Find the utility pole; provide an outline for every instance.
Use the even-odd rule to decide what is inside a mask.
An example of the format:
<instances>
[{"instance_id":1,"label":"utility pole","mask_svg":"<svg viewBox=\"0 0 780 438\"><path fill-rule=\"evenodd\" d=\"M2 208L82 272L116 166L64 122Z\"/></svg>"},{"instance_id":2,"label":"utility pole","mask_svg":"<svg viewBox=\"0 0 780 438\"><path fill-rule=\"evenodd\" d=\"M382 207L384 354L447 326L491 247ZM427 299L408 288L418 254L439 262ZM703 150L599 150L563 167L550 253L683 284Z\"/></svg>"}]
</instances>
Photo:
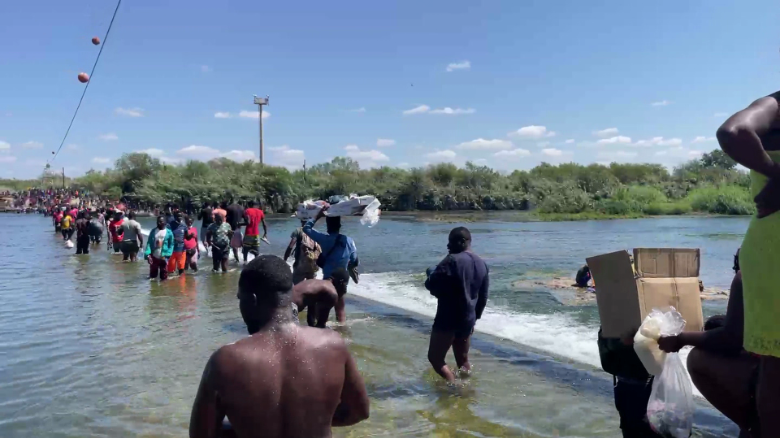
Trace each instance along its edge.
<instances>
[{"instance_id":1,"label":"utility pole","mask_svg":"<svg viewBox=\"0 0 780 438\"><path fill-rule=\"evenodd\" d=\"M303 174L304 184L306 184L306 160L304 160L303 167Z\"/></svg>"},{"instance_id":2,"label":"utility pole","mask_svg":"<svg viewBox=\"0 0 780 438\"><path fill-rule=\"evenodd\" d=\"M261 165L264 165L264 159L263 136L263 105L269 105L269 98L268 94L265 98L259 98L254 94L254 104L258 105L259 117L259 161Z\"/></svg>"},{"instance_id":3,"label":"utility pole","mask_svg":"<svg viewBox=\"0 0 780 438\"><path fill-rule=\"evenodd\" d=\"M64 166L62 169L62 188L65 189L65 179Z\"/></svg>"}]
</instances>

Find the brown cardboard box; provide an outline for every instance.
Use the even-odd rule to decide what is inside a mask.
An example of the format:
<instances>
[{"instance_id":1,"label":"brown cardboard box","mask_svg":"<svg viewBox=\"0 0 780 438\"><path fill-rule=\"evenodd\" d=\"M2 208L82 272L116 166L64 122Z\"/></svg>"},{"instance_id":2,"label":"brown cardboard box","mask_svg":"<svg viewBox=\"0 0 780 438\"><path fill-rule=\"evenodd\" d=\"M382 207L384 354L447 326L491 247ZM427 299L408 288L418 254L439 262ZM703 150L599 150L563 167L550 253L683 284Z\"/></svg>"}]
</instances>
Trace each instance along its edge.
<instances>
[{"instance_id":1,"label":"brown cardboard box","mask_svg":"<svg viewBox=\"0 0 780 438\"><path fill-rule=\"evenodd\" d=\"M700 249L654 248L637 248L633 250L636 269L638 275L645 278L664 278L699 277L700 261Z\"/></svg>"},{"instance_id":2,"label":"brown cardboard box","mask_svg":"<svg viewBox=\"0 0 780 438\"><path fill-rule=\"evenodd\" d=\"M635 251L637 263L636 275L628 253L623 251L592 257L587 259L597 290L597 303L602 325L602 336L609 338L618 338L635 333L645 316L654 308L676 307L686 321L686 331L700 331L703 326L703 320L698 277L683 276L679 277L655 277L659 272L670 274L689 274L695 271L698 276L699 258L699 250L669 250L639 249ZM650 272L649 277L644 275L639 266Z\"/></svg>"}]
</instances>

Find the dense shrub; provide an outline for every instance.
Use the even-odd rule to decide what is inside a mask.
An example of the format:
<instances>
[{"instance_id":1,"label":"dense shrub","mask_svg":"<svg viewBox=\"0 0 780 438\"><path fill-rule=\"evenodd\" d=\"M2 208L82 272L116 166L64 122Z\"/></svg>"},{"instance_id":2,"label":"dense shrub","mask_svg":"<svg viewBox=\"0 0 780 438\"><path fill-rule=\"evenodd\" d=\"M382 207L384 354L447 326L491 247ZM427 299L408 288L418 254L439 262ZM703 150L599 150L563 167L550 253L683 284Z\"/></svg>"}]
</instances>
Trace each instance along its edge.
<instances>
[{"instance_id":1,"label":"dense shrub","mask_svg":"<svg viewBox=\"0 0 780 438\"><path fill-rule=\"evenodd\" d=\"M738 215L750 215L756 213L756 207L748 189L737 186L723 186L719 187L706 187L692 190L687 198L691 206L694 211L711 213L715 214Z\"/></svg>"}]
</instances>

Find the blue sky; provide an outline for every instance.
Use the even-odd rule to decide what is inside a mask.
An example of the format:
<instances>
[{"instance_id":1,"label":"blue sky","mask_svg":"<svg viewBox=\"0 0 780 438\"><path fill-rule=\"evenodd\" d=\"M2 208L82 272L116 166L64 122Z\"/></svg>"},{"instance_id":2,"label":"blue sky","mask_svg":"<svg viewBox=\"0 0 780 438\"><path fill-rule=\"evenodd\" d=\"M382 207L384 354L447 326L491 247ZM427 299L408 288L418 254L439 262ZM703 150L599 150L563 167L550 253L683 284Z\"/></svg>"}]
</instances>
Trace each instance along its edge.
<instances>
[{"instance_id":1,"label":"blue sky","mask_svg":"<svg viewBox=\"0 0 780 438\"><path fill-rule=\"evenodd\" d=\"M337 156L352 156L364 166L418 166L441 161L477 161L505 171L530 168L541 162L656 162L671 166L716 148L714 132L727 115L780 88L780 8L771 1L495 1L303 2L209 1L168 2L137 0L123 2L82 108L64 148L52 165L72 175L106 167L125 152L148 151L168 162L225 156L237 159L258 157L257 107L252 104L253 93L272 97L265 123L266 162L291 167L325 161ZM4 25L0 29L0 177L37 177L62 138L83 87L75 77L90 69L98 50L89 40L105 33L115 4L111 1L74 1L0 2Z\"/></svg>"}]
</instances>

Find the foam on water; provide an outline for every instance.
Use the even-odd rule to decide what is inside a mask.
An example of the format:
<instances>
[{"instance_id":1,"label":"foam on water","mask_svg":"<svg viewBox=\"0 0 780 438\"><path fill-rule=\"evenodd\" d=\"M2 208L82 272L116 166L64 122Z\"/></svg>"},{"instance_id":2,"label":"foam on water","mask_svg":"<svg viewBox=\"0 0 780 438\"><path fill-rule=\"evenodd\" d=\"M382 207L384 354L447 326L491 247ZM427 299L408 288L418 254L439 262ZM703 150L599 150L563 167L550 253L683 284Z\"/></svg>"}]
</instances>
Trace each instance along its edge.
<instances>
[{"instance_id":1,"label":"foam on water","mask_svg":"<svg viewBox=\"0 0 780 438\"><path fill-rule=\"evenodd\" d=\"M544 315L520 312L489 303L474 330L508 340L573 361L601 368L597 339L598 328L580 324L565 314ZM409 277L394 273L361 274L360 284L350 284L349 293L430 317L435 317L437 301L422 285L415 285ZM687 363L688 349L680 352L683 363ZM694 394L701 397L701 393L693 386Z\"/></svg>"}]
</instances>

